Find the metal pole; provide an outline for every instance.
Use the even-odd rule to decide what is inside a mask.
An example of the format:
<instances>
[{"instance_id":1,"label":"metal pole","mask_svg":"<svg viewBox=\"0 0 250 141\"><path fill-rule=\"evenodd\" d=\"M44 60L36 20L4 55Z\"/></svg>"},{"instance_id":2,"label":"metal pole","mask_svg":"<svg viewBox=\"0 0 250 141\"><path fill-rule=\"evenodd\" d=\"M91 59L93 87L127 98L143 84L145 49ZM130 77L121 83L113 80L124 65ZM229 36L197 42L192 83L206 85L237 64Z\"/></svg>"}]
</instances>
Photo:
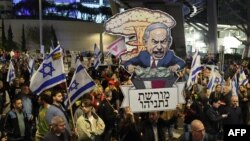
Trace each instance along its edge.
<instances>
[{"instance_id":1,"label":"metal pole","mask_svg":"<svg viewBox=\"0 0 250 141\"><path fill-rule=\"evenodd\" d=\"M43 32L42 29L42 0L39 0L39 25L40 33L39 31L40 35L40 49L43 44L42 42L43 38L42 40L43 36L42 38L43 33L41 32Z\"/></svg>"},{"instance_id":2,"label":"metal pole","mask_svg":"<svg viewBox=\"0 0 250 141\"><path fill-rule=\"evenodd\" d=\"M214 54L218 53L217 44L217 5L216 0L207 0L207 7L208 23L209 30L208 32L209 48L209 53L213 54L211 55L216 55Z\"/></svg>"}]
</instances>

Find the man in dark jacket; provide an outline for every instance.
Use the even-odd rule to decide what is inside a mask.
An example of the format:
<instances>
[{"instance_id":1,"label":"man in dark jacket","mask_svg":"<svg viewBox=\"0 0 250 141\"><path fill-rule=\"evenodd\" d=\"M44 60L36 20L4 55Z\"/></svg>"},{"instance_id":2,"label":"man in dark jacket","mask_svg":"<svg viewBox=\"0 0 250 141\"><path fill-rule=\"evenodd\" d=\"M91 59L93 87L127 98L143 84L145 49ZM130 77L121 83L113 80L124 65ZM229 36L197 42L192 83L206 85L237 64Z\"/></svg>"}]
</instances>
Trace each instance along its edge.
<instances>
[{"instance_id":1,"label":"man in dark jacket","mask_svg":"<svg viewBox=\"0 0 250 141\"><path fill-rule=\"evenodd\" d=\"M115 108L111 105L112 95L113 94L111 90L109 90L105 92L105 98L100 104L98 108L98 114L103 120L105 124L105 130L102 136L103 141L110 141L113 135L113 137L114 137L118 136L116 135L117 133L118 127L116 127L117 125L118 115L118 111L114 109Z\"/></svg>"},{"instance_id":2,"label":"man in dark jacket","mask_svg":"<svg viewBox=\"0 0 250 141\"><path fill-rule=\"evenodd\" d=\"M13 108L7 115L6 120L4 126L4 132L6 132L9 141L30 141L30 126L28 120L28 116L22 109L22 101L21 97L15 97L12 102Z\"/></svg>"},{"instance_id":3,"label":"man in dark jacket","mask_svg":"<svg viewBox=\"0 0 250 141\"><path fill-rule=\"evenodd\" d=\"M165 133L164 132L164 128L165 128L171 124L172 124L177 120L177 116L175 115L169 120L164 120L161 118L160 117L160 112L150 112L149 114L149 118L146 120L142 122L141 130L143 141L166 141Z\"/></svg>"},{"instance_id":4,"label":"man in dark jacket","mask_svg":"<svg viewBox=\"0 0 250 141\"><path fill-rule=\"evenodd\" d=\"M206 106L207 110L206 109L205 114L204 118L206 131L209 140L213 140L216 141L218 138L219 132L222 127L221 126L222 120L223 118L227 118L228 115L226 114L220 115L218 111L219 105L220 107L220 103L219 99L214 99L209 102L210 103Z\"/></svg>"},{"instance_id":5,"label":"man in dark jacket","mask_svg":"<svg viewBox=\"0 0 250 141\"><path fill-rule=\"evenodd\" d=\"M142 141L141 134L140 136L140 131L138 129L138 124L140 120L138 115L134 115L130 107L126 107L123 109L123 113L121 114L120 115L119 137L120 141Z\"/></svg>"},{"instance_id":6,"label":"man in dark jacket","mask_svg":"<svg viewBox=\"0 0 250 141\"><path fill-rule=\"evenodd\" d=\"M183 133L183 136L182 134L178 141L211 141L206 138L208 137L207 136L205 130L204 124L199 120L193 120L191 123L191 132L187 132ZM214 140L210 140L212 141Z\"/></svg>"}]
</instances>

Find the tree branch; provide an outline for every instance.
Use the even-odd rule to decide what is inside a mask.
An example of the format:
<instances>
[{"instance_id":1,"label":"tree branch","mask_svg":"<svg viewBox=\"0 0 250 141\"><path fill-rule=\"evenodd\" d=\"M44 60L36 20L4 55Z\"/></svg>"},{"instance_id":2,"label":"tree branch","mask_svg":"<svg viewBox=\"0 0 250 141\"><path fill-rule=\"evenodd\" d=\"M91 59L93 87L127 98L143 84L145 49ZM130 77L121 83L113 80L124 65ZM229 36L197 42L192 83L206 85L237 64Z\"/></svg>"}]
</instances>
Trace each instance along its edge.
<instances>
[{"instance_id":1,"label":"tree branch","mask_svg":"<svg viewBox=\"0 0 250 141\"><path fill-rule=\"evenodd\" d=\"M204 32L204 33L208 33L208 30L206 29L205 28L195 23L193 23L191 24L191 22L187 22L187 24L189 24L190 26L194 27L196 30L199 30L198 28L200 28L202 30L202 32ZM197 28L197 27L199 27ZM193 25L192 25L193 24Z\"/></svg>"},{"instance_id":2,"label":"tree branch","mask_svg":"<svg viewBox=\"0 0 250 141\"><path fill-rule=\"evenodd\" d=\"M243 32L246 33L247 31L247 29L244 24L239 24L241 25L237 25L235 26Z\"/></svg>"},{"instance_id":3,"label":"tree branch","mask_svg":"<svg viewBox=\"0 0 250 141\"><path fill-rule=\"evenodd\" d=\"M241 42L243 42L241 43L247 45L247 41L246 40L242 40L235 35L235 33L233 33L233 37L240 41Z\"/></svg>"},{"instance_id":4,"label":"tree branch","mask_svg":"<svg viewBox=\"0 0 250 141\"><path fill-rule=\"evenodd\" d=\"M225 3L231 11L233 15L235 15L238 19L244 23L247 23L248 21L242 17L237 13L235 11L226 0Z\"/></svg>"},{"instance_id":5,"label":"tree branch","mask_svg":"<svg viewBox=\"0 0 250 141\"><path fill-rule=\"evenodd\" d=\"M238 0L234 1L238 3L236 4L238 4L245 9L247 9L248 4L247 6L247 4L244 4L240 1Z\"/></svg>"}]
</instances>

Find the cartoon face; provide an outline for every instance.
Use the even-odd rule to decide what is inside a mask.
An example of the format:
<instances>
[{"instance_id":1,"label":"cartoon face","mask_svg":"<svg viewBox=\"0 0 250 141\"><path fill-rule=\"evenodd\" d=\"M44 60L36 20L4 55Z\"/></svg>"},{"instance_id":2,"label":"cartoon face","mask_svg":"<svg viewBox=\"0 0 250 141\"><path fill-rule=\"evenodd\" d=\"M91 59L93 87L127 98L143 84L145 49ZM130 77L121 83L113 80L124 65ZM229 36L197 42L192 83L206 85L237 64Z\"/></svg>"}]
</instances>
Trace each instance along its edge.
<instances>
[{"instance_id":1,"label":"cartoon face","mask_svg":"<svg viewBox=\"0 0 250 141\"><path fill-rule=\"evenodd\" d=\"M162 59L165 55L165 54L169 47L168 40L170 38L168 38L166 29L160 28L156 29L155 29L151 31L149 37L148 41L145 42L145 47L150 54L151 54L153 58L157 60Z\"/></svg>"}]
</instances>

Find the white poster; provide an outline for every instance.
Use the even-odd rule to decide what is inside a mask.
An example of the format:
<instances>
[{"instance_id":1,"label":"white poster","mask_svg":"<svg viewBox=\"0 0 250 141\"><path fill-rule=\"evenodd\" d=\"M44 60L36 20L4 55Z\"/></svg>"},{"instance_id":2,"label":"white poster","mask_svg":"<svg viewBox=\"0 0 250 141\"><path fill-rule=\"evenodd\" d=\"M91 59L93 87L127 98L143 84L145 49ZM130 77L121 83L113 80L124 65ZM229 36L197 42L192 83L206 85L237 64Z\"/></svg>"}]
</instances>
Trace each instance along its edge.
<instances>
[{"instance_id":1,"label":"white poster","mask_svg":"<svg viewBox=\"0 0 250 141\"><path fill-rule=\"evenodd\" d=\"M185 83L187 82L178 82L176 83L178 94L178 104L182 104L186 103L185 96L184 98L184 93Z\"/></svg>"},{"instance_id":2,"label":"white poster","mask_svg":"<svg viewBox=\"0 0 250 141\"><path fill-rule=\"evenodd\" d=\"M130 106L129 103L129 90L133 87L130 85L121 85L120 88L122 92L124 97L122 103L121 104L121 108L124 108Z\"/></svg>"},{"instance_id":3,"label":"white poster","mask_svg":"<svg viewBox=\"0 0 250 141\"><path fill-rule=\"evenodd\" d=\"M171 87L173 88L169 88L151 89L141 89L129 90L129 99L131 110L134 112L141 112L158 111L162 111L172 109L176 109L178 95L177 92L177 88L175 87Z\"/></svg>"}]
</instances>

